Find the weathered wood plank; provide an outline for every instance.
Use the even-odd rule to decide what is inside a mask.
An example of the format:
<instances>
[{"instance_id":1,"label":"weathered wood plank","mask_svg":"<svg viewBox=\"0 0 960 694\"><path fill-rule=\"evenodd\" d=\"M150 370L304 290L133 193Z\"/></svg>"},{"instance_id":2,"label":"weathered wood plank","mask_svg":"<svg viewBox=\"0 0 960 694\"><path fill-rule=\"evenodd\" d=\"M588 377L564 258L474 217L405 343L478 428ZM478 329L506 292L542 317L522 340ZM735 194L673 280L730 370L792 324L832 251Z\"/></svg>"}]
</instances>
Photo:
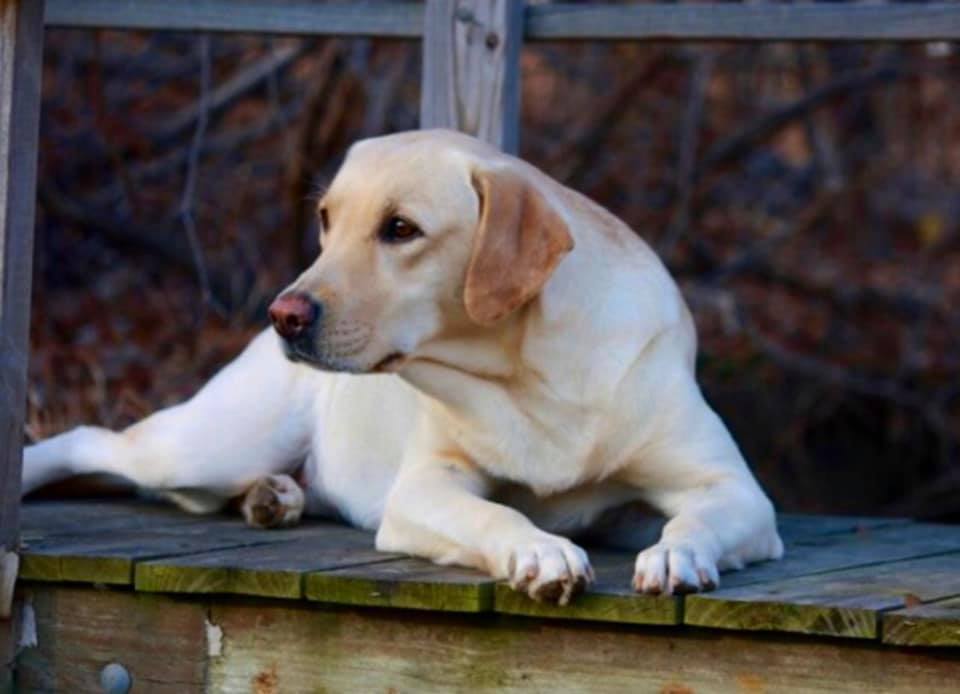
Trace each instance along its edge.
<instances>
[{"instance_id":1,"label":"weathered wood plank","mask_svg":"<svg viewBox=\"0 0 960 694\"><path fill-rule=\"evenodd\" d=\"M960 6L954 3L934 3L919 5L912 3L819 3L797 4L756 3L676 4L618 4L596 3L572 5L559 3L534 5L527 8L526 37L530 40L712 40L735 41L923 41L960 39Z\"/></svg>"},{"instance_id":2,"label":"weathered wood plank","mask_svg":"<svg viewBox=\"0 0 960 694\"><path fill-rule=\"evenodd\" d=\"M238 517L190 515L164 504L137 502L72 501L68 502L32 502L24 505L22 578L41 581L74 581L126 585L133 581L133 568L137 561L209 552L229 548L248 548L311 538L329 527L335 532L362 533L337 525L311 521L292 529L266 531L246 527Z\"/></svg>"},{"instance_id":3,"label":"weathered wood plank","mask_svg":"<svg viewBox=\"0 0 960 694\"><path fill-rule=\"evenodd\" d=\"M960 661L947 655L894 649L867 642L822 641L771 635L747 635L665 627L622 626L584 622L406 611L305 608L292 603L240 604L233 602L213 605L210 620L223 631L223 655L209 660L209 688L218 692L280 691L479 692L581 691L602 692L782 692L786 694L817 691L860 693L951 691L960 677Z\"/></svg>"},{"instance_id":4,"label":"weathered wood plank","mask_svg":"<svg viewBox=\"0 0 960 694\"><path fill-rule=\"evenodd\" d=\"M960 647L960 598L954 598L929 604L913 606L887 613L882 616L882 639L884 643L909 646L941 646Z\"/></svg>"},{"instance_id":5,"label":"weathered wood plank","mask_svg":"<svg viewBox=\"0 0 960 694\"><path fill-rule=\"evenodd\" d=\"M225 534L182 534L168 533L146 534L139 532L117 532L103 536L61 537L37 541L23 548L20 576L23 580L63 582L83 582L116 585L131 585L134 579L134 566L139 561L169 556L176 556L236 547L255 547L259 544L267 544L271 541L266 536L258 543Z\"/></svg>"},{"instance_id":6,"label":"weathered wood plank","mask_svg":"<svg viewBox=\"0 0 960 694\"><path fill-rule=\"evenodd\" d=\"M185 513L169 504L140 501L54 501L30 502L23 505L23 542L52 541L56 538L71 538L78 539L105 536L115 532L142 533L146 536L169 535L230 539L240 544L256 544L311 537L327 528L344 528L342 524L310 519L293 528L266 530L247 527L238 515L197 515Z\"/></svg>"},{"instance_id":7,"label":"weathered wood plank","mask_svg":"<svg viewBox=\"0 0 960 694\"><path fill-rule=\"evenodd\" d=\"M596 527L577 540L582 544L639 551L653 544L658 540L665 521L652 515L650 510L638 505L628 505L608 513ZM864 534L877 529L912 523L909 519L897 518L870 518L850 516L820 516L796 514L779 514L778 519L778 529L785 543L790 543L797 540L832 535L850 535L856 533Z\"/></svg>"},{"instance_id":8,"label":"weathered wood plank","mask_svg":"<svg viewBox=\"0 0 960 694\"><path fill-rule=\"evenodd\" d=\"M786 549L785 557L779 561L758 564L742 571L726 573L721 578L721 588L730 588L857 567L891 562L960 550L960 528L930 524L901 524L866 529L861 525L853 532L807 536L801 535L795 539L790 537L791 532L785 533Z\"/></svg>"},{"instance_id":9,"label":"weathered wood plank","mask_svg":"<svg viewBox=\"0 0 960 694\"><path fill-rule=\"evenodd\" d=\"M119 662L131 671L135 691L179 692L418 691L659 691L884 692L951 691L960 677L960 659L941 653L888 648L866 642L841 642L667 628L624 627L556 620L542 622L498 616L327 607L295 603L188 600L159 596L38 584L28 592L36 618L38 645L21 651L17 666L21 691L99 692L98 677L104 663Z\"/></svg>"},{"instance_id":10,"label":"weathered wood plank","mask_svg":"<svg viewBox=\"0 0 960 694\"><path fill-rule=\"evenodd\" d=\"M885 518L848 516L795 514L778 514L777 520L779 532L785 543L832 535L865 535L883 528L908 525L915 522L905 518Z\"/></svg>"},{"instance_id":11,"label":"weathered wood plank","mask_svg":"<svg viewBox=\"0 0 960 694\"><path fill-rule=\"evenodd\" d=\"M742 586L883 562L917 557L960 549L960 532L945 532L941 526L916 526L899 519L865 519L859 518L784 516L778 524L788 548L784 560L751 566L741 571L723 573L721 587ZM593 550L589 552L597 575L596 584L570 606L560 607L536 603L502 585L497 587L495 609L505 613L533 616L649 624L675 624L680 622L681 604L679 598L640 596L631 590L634 554ZM616 537L620 546L635 546L624 531ZM643 540L648 539L649 532L642 532ZM646 546L646 542L639 542L635 548Z\"/></svg>"},{"instance_id":12,"label":"weathered wood plank","mask_svg":"<svg viewBox=\"0 0 960 694\"><path fill-rule=\"evenodd\" d=\"M869 639L879 638L880 612L902 608L912 603L933 601L960 594L960 554L956 553L869 566L823 574L721 590L714 593L688 596L685 603L685 624L728 629L778 631Z\"/></svg>"},{"instance_id":13,"label":"weathered wood plank","mask_svg":"<svg viewBox=\"0 0 960 694\"><path fill-rule=\"evenodd\" d=\"M71 502L30 503L24 508L24 578L42 581L76 581L128 585L133 580L138 591L220 593L313 599L333 603L442 610L481 611L493 609L506 614L639 624L678 624L681 620L681 599L638 596L630 591L633 551L590 550L599 579L591 591L564 609L536 603L483 575L442 568L416 559L400 560L373 551L372 535L337 524L311 522L285 532L247 529L236 517L188 515L165 505L136 502ZM828 585L837 569L881 565L892 561L960 550L960 532L951 527L911 524L895 519L812 518L784 516L779 524L788 544L787 559L724 574L721 592L688 598L687 623L715 626L716 609L697 607L701 600L733 600L737 619L752 620L754 627L764 619L786 621L784 611L795 610L798 622L842 623L835 604L817 605L800 596L787 608L767 596L756 601L731 592L742 588L747 596L804 576L827 573L822 585ZM852 633L862 635L876 632L876 611L901 604L882 602L855 606ZM872 599L869 589L861 597Z\"/></svg>"},{"instance_id":14,"label":"weathered wood plank","mask_svg":"<svg viewBox=\"0 0 960 694\"><path fill-rule=\"evenodd\" d=\"M516 153L518 145L520 92L519 75L519 60L523 21L523 3L509 0L427 0L424 20L423 71L421 94L421 128L452 128L472 134L510 153Z\"/></svg>"},{"instance_id":15,"label":"weathered wood plank","mask_svg":"<svg viewBox=\"0 0 960 694\"><path fill-rule=\"evenodd\" d=\"M128 500L88 500L48 501L27 501L21 506L22 536L25 542L59 536L86 536L110 533L116 531L131 531L156 532L164 529L198 525L206 527L215 526L231 520L238 525L237 520L219 516L199 516L187 514L166 503Z\"/></svg>"},{"instance_id":16,"label":"weathered wood plank","mask_svg":"<svg viewBox=\"0 0 960 694\"><path fill-rule=\"evenodd\" d=\"M309 574L305 579L305 596L309 599L328 603L460 612L484 612L492 609L494 582L488 575L466 569L439 566L420 559L402 559L393 561Z\"/></svg>"},{"instance_id":17,"label":"weathered wood plank","mask_svg":"<svg viewBox=\"0 0 960 694\"><path fill-rule=\"evenodd\" d=\"M18 562L13 554L18 540L24 410L25 406L35 202L36 166L42 68L43 0L0 0L0 618L8 617Z\"/></svg>"},{"instance_id":18,"label":"weathered wood plank","mask_svg":"<svg viewBox=\"0 0 960 694\"><path fill-rule=\"evenodd\" d=\"M957 40L960 36L960 15L954 3L930 3L918 8L909 4L880 4L820 3L809 5L678 5L592 3L579 5L534 4L526 7L524 34L527 40L718 40L731 41L820 40L843 41L912 41ZM417 3L375 3L325 4L299 0L75 0L48 0L47 23L54 26L178 30L237 31L267 33L378 36L417 38L422 34L423 7Z\"/></svg>"},{"instance_id":19,"label":"weathered wood plank","mask_svg":"<svg viewBox=\"0 0 960 694\"><path fill-rule=\"evenodd\" d=\"M503 584L497 586L495 597L495 610L502 613L528 616L659 625L672 625L682 623L682 599L677 597L637 595L631 587L634 559L634 553L591 551L590 556L597 580L587 593L580 595L569 605L561 607L537 602Z\"/></svg>"},{"instance_id":20,"label":"weathered wood plank","mask_svg":"<svg viewBox=\"0 0 960 694\"><path fill-rule=\"evenodd\" d=\"M372 535L347 527L326 526L311 536L288 541L174 557L138 563L135 570L135 587L137 591L191 593L223 593L297 599L303 596L303 577L310 572L389 561L396 556L377 552L373 547Z\"/></svg>"},{"instance_id":21,"label":"weathered wood plank","mask_svg":"<svg viewBox=\"0 0 960 694\"><path fill-rule=\"evenodd\" d=\"M422 35L423 9L419 3L321 3L307 0L47 0L46 20L47 25L64 27L239 32L303 35L332 35L377 36L396 38L418 38Z\"/></svg>"},{"instance_id":22,"label":"weathered wood plank","mask_svg":"<svg viewBox=\"0 0 960 694\"><path fill-rule=\"evenodd\" d=\"M100 670L110 662L121 663L129 672L133 681L132 691L177 694L204 691L208 644L205 605L133 593L60 586L36 586L21 591L36 630L37 644L23 649L19 655L16 668L18 692L100 692Z\"/></svg>"}]
</instances>

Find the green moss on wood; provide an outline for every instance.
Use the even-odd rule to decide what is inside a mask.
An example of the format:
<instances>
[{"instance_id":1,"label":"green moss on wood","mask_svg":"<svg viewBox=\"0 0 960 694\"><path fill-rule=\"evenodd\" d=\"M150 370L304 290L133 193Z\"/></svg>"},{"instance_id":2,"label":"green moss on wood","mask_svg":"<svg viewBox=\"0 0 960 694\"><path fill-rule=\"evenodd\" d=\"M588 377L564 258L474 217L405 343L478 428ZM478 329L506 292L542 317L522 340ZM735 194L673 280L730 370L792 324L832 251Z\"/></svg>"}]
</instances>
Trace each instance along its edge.
<instances>
[{"instance_id":1,"label":"green moss on wood","mask_svg":"<svg viewBox=\"0 0 960 694\"><path fill-rule=\"evenodd\" d=\"M178 565L159 562L146 562L137 565L135 575L135 587L137 591L152 592L220 594L232 594L295 599L302 597L302 574L298 571L272 570L250 570L239 568Z\"/></svg>"},{"instance_id":2,"label":"green moss on wood","mask_svg":"<svg viewBox=\"0 0 960 694\"><path fill-rule=\"evenodd\" d=\"M24 553L21 558L19 577L23 580L58 582L81 582L117 585L129 585L132 581L134 561L127 557L91 556L78 556L47 554L36 554Z\"/></svg>"},{"instance_id":3,"label":"green moss on wood","mask_svg":"<svg viewBox=\"0 0 960 694\"><path fill-rule=\"evenodd\" d=\"M655 625L675 625L681 622L681 598L668 596L650 596L635 594L589 593L579 595L570 605L562 606L539 603L503 584L496 586L494 610L501 613L526 616Z\"/></svg>"},{"instance_id":4,"label":"green moss on wood","mask_svg":"<svg viewBox=\"0 0 960 694\"><path fill-rule=\"evenodd\" d=\"M683 622L689 625L745 631L774 631L856 638L875 639L878 635L878 619L876 611L868 608L815 604L803 604L765 600L747 600L725 599L706 594L686 596Z\"/></svg>"},{"instance_id":5,"label":"green moss on wood","mask_svg":"<svg viewBox=\"0 0 960 694\"><path fill-rule=\"evenodd\" d=\"M955 647L960 646L960 597L925 605L917 606L884 614L882 621L883 643L910 646L941 646Z\"/></svg>"},{"instance_id":6,"label":"green moss on wood","mask_svg":"<svg viewBox=\"0 0 960 694\"><path fill-rule=\"evenodd\" d=\"M422 560L405 559L366 566L332 571L311 573L305 577L305 596L310 599L329 603L461 612L486 612L493 608L493 580L479 573L461 569L436 566Z\"/></svg>"}]
</instances>

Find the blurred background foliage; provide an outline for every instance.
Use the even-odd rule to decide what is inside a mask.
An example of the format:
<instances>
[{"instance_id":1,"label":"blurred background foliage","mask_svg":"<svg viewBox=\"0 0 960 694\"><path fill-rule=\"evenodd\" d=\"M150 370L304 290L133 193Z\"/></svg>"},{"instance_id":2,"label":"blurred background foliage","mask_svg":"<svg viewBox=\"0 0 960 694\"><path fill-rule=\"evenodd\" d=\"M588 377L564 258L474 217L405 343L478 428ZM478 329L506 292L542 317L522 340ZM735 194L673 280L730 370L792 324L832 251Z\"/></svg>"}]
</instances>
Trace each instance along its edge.
<instances>
[{"instance_id":1,"label":"blurred background foliage","mask_svg":"<svg viewBox=\"0 0 960 694\"><path fill-rule=\"evenodd\" d=\"M610 208L659 251L681 285L700 326L700 375L709 398L730 425L761 480L781 508L788 511L903 514L960 520L960 91L960 56L947 44L891 45L548 43L524 47L521 156ZM156 409L188 397L265 325L265 305L316 253L312 195L331 177L350 142L366 136L417 127L420 48L415 42L356 39L331 40L161 33L49 30L46 43L28 429L34 439L89 421L120 428Z\"/></svg>"}]
</instances>

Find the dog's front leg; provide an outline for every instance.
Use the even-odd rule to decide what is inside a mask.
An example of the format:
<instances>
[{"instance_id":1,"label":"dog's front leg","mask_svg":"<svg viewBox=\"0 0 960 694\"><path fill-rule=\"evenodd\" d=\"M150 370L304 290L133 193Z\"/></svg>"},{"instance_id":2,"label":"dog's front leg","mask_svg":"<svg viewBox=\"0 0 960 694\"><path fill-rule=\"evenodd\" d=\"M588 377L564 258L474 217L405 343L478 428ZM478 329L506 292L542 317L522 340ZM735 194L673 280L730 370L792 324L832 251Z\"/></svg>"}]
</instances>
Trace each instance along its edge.
<instances>
[{"instance_id":1,"label":"dog's front leg","mask_svg":"<svg viewBox=\"0 0 960 694\"><path fill-rule=\"evenodd\" d=\"M518 511L483 498L491 492L491 481L471 464L455 459L438 459L427 462L404 465L388 498L382 522L376 538L376 547L383 551L401 552L428 558L440 564L456 564L485 570L496 578L507 579L513 588L526 593L535 600L565 604L592 581L593 575L586 553L567 539L541 530Z\"/></svg>"},{"instance_id":2,"label":"dog's front leg","mask_svg":"<svg viewBox=\"0 0 960 694\"><path fill-rule=\"evenodd\" d=\"M651 495L648 499L665 511L670 519L665 525L659 542L639 553L635 564L634 587L638 592L678 594L712 589L719 584L718 570L738 569L751 562L777 558L782 555L783 547L776 530L772 509L769 502L751 479L731 477L696 488L668 491Z\"/></svg>"},{"instance_id":3,"label":"dog's front leg","mask_svg":"<svg viewBox=\"0 0 960 694\"><path fill-rule=\"evenodd\" d=\"M641 497L668 517L659 542L639 553L635 564L634 589L646 593L679 593L708 590L719 584L719 570L741 568L747 563L782 557L783 546L778 534L773 507L751 474L737 447L723 423L700 396L699 390L691 386L684 397L665 411L675 415L661 431L659 440L643 448L640 454L621 474L621 480L638 486Z\"/></svg>"}]
</instances>

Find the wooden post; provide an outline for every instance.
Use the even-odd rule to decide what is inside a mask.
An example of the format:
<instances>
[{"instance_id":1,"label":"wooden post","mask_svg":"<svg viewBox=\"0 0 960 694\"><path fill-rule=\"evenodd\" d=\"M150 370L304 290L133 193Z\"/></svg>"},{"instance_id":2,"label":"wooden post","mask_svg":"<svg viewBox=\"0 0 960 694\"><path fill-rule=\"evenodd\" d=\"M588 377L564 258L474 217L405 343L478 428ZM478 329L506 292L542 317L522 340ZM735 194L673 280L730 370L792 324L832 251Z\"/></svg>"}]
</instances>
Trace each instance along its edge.
<instances>
[{"instance_id":1,"label":"wooden post","mask_svg":"<svg viewBox=\"0 0 960 694\"><path fill-rule=\"evenodd\" d=\"M42 55L44 0L0 0L0 617L8 617L18 565L17 553L24 411L25 406L35 200L36 173Z\"/></svg>"},{"instance_id":2,"label":"wooden post","mask_svg":"<svg viewBox=\"0 0 960 694\"><path fill-rule=\"evenodd\" d=\"M510 153L516 153L518 145L520 90L519 60L523 28L524 3L519 0L427 0L424 20L421 128L443 127L461 130L485 140Z\"/></svg>"}]
</instances>

